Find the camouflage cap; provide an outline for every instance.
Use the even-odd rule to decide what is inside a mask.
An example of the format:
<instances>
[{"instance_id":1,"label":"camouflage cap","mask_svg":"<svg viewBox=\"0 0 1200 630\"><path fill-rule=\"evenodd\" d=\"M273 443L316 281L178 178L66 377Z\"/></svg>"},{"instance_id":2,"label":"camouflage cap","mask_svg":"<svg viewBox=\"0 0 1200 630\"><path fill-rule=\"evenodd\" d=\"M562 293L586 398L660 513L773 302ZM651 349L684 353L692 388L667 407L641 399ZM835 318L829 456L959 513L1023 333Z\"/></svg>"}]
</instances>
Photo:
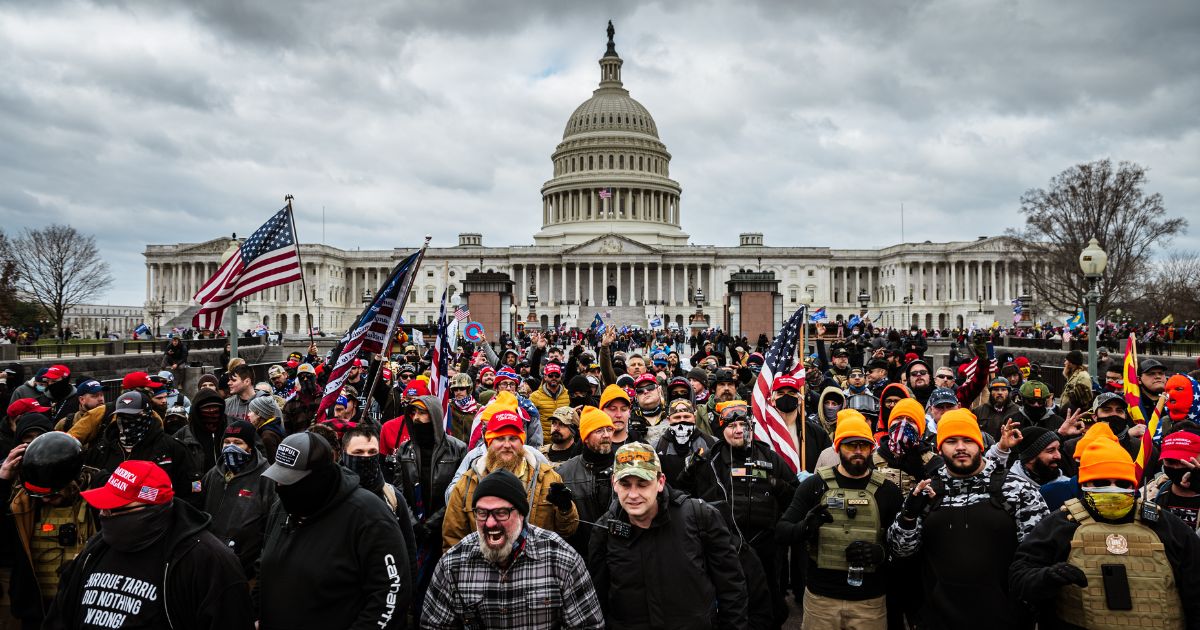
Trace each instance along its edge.
<instances>
[{"instance_id":1,"label":"camouflage cap","mask_svg":"<svg viewBox=\"0 0 1200 630\"><path fill-rule=\"evenodd\" d=\"M627 476L633 476L650 481L656 481L661 471L661 465L656 452L648 445L638 442L631 442L622 446L615 452L614 459L613 478L619 480Z\"/></svg>"}]
</instances>

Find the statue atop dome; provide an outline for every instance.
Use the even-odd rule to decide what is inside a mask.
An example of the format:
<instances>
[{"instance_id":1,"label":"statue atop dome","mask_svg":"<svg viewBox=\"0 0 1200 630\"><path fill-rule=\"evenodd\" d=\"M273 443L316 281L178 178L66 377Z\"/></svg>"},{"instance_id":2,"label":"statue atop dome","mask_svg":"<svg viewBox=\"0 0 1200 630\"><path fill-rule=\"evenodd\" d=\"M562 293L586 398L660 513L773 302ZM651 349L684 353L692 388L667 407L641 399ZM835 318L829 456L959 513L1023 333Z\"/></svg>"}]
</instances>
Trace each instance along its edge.
<instances>
[{"instance_id":1,"label":"statue atop dome","mask_svg":"<svg viewBox=\"0 0 1200 630\"><path fill-rule=\"evenodd\" d=\"M608 36L607 47L604 57L616 57L618 56L615 50L615 43L614 41L615 29L611 20L609 20L606 31Z\"/></svg>"}]
</instances>

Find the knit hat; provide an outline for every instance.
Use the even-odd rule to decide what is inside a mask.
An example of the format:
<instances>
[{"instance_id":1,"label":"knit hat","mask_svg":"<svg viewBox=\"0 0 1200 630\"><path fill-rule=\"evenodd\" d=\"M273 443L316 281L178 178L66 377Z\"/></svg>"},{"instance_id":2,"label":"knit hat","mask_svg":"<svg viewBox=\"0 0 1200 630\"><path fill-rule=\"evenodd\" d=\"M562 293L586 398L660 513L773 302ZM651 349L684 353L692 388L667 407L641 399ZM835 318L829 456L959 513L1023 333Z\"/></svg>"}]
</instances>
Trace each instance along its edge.
<instances>
[{"instance_id":1,"label":"knit hat","mask_svg":"<svg viewBox=\"0 0 1200 630\"><path fill-rule=\"evenodd\" d=\"M1136 485L1137 479L1134 462L1128 453L1119 443L1105 439L1095 439L1083 449L1080 459L1078 475L1078 480L1080 484L1099 479L1125 480Z\"/></svg>"},{"instance_id":2,"label":"knit hat","mask_svg":"<svg viewBox=\"0 0 1200 630\"><path fill-rule=\"evenodd\" d=\"M938 423L937 430L936 443L939 450L945 440L951 437L964 437L977 443L982 450L985 446L976 416L967 409L956 409L945 412Z\"/></svg>"},{"instance_id":3,"label":"knit hat","mask_svg":"<svg viewBox=\"0 0 1200 630\"><path fill-rule=\"evenodd\" d=\"M837 422L833 443L835 451L840 449L841 443L847 440L867 440L874 446L875 442L869 426L862 414L854 410L843 410L838 413Z\"/></svg>"},{"instance_id":4,"label":"knit hat","mask_svg":"<svg viewBox=\"0 0 1200 630\"><path fill-rule=\"evenodd\" d=\"M252 399L249 404L249 410L254 412L258 417L264 419L277 418L282 414L273 397L269 396L261 396Z\"/></svg>"},{"instance_id":5,"label":"knit hat","mask_svg":"<svg viewBox=\"0 0 1200 630\"><path fill-rule=\"evenodd\" d=\"M526 437L523 423L517 412L505 409L501 409L493 414L487 425L484 435L485 443L490 443L494 438L505 435L516 435L524 444Z\"/></svg>"},{"instance_id":6,"label":"knit hat","mask_svg":"<svg viewBox=\"0 0 1200 630\"><path fill-rule=\"evenodd\" d=\"M1079 461L1084 449L1093 442L1097 440L1107 440L1117 443L1118 439L1107 422L1097 422L1092 425L1078 441L1073 452L1073 459Z\"/></svg>"},{"instance_id":7,"label":"knit hat","mask_svg":"<svg viewBox=\"0 0 1200 630\"><path fill-rule=\"evenodd\" d=\"M603 390L600 400L600 409L604 408L611 402L619 399L624 400L627 404L631 404L630 396L622 388L617 385L609 385Z\"/></svg>"},{"instance_id":8,"label":"knit hat","mask_svg":"<svg viewBox=\"0 0 1200 630\"><path fill-rule=\"evenodd\" d=\"M476 487L472 499L472 509L474 509L480 499L484 497L495 497L507 501L523 516L527 516L529 512L529 505L524 486L515 475L505 469L498 469L486 474Z\"/></svg>"},{"instance_id":9,"label":"knit hat","mask_svg":"<svg viewBox=\"0 0 1200 630\"><path fill-rule=\"evenodd\" d=\"M1028 462L1033 460L1043 451L1053 443L1061 441L1060 436L1054 431L1038 426L1032 426L1022 430L1022 439L1019 446L1018 457L1023 462Z\"/></svg>"},{"instance_id":10,"label":"knit hat","mask_svg":"<svg viewBox=\"0 0 1200 630\"><path fill-rule=\"evenodd\" d=\"M591 394L591 384L586 375L577 374L570 379L567 384L567 389L568 393L577 392L585 393L589 395Z\"/></svg>"},{"instance_id":11,"label":"knit hat","mask_svg":"<svg viewBox=\"0 0 1200 630\"><path fill-rule=\"evenodd\" d=\"M690 380L694 380L704 384L707 387L709 377L709 373L701 367L695 367L688 372L687 377Z\"/></svg>"},{"instance_id":12,"label":"knit hat","mask_svg":"<svg viewBox=\"0 0 1200 630\"><path fill-rule=\"evenodd\" d=\"M252 424L244 420L235 420L226 426L222 439L233 437L240 439L248 444L253 444L256 430Z\"/></svg>"},{"instance_id":13,"label":"knit hat","mask_svg":"<svg viewBox=\"0 0 1200 630\"><path fill-rule=\"evenodd\" d=\"M494 386L498 387L501 382L510 381L519 383L520 377L517 373L506 367L501 369L500 371L496 373L494 381Z\"/></svg>"},{"instance_id":14,"label":"knit hat","mask_svg":"<svg viewBox=\"0 0 1200 630\"><path fill-rule=\"evenodd\" d=\"M926 428L926 419L924 410L916 399L910 398L903 398L897 402L893 408L889 417L889 425L895 423L901 417L905 417L913 421L917 428L918 436L924 436Z\"/></svg>"},{"instance_id":15,"label":"knit hat","mask_svg":"<svg viewBox=\"0 0 1200 630\"><path fill-rule=\"evenodd\" d=\"M480 421L486 424L490 421L494 414L502 410L517 411L519 405L518 400L512 392L504 391L500 391L491 398L480 413Z\"/></svg>"},{"instance_id":16,"label":"knit hat","mask_svg":"<svg viewBox=\"0 0 1200 630\"><path fill-rule=\"evenodd\" d=\"M579 425L581 439L586 440L589 435L596 430L604 427L615 428L611 418L604 412L594 407L588 406L584 406L580 416Z\"/></svg>"},{"instance_id":17,"label":"knit hat","mask_svg":"<svg viewBox=\"0 0 1200 630\"><path fill-rule=\"evenodd\" d=\"M1200 383L1186 374L1175 374L1168 379L1163 393L1167 398L1165 406L1167 413L1172 421L1179 422L1189 419L1195 421L1200 417Z\"/></svg>"}]
</instances>

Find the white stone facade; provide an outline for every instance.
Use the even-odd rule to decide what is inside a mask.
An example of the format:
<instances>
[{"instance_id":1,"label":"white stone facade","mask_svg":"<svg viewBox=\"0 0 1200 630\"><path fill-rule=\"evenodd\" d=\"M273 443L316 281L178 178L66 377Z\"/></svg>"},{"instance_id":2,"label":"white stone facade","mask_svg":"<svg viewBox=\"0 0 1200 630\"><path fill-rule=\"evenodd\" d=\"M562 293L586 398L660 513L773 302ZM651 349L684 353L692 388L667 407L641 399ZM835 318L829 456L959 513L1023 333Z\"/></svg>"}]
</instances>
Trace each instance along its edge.
<instances>
[{"instance_id":1,"label":"white stone facade","mask_svg":"<svg viewBox=\"0 0 1200 630\"><path fill-rule=\"evenodd\" d=\"M514 300L522 319L528 317L531 288L541 326L587 325L598 311L620 324L643 324L655 315L684 327L696 307L696 289L703 290L702 308L712 326L729 322L725 284L736 271L775 272L782 305L776 321L800 306L806 293L834 319L860 313L859 292L869 295L868 314L885 326L962 327L1011 318L1010 301L1028 290L1016 259L998 237L950 243L905 243L881 249L843 249L765 244L761 233L742 233L738 246L693 245L682 230L681 185L668 177L670 157L647 110L624 89L620 76L621 61L611 42L602 60L600 88L569 117L563 140L552 154L553 177L543 185L542 229L533 236L534 246L488 247L480 234L461 234L457 247L430 247L404 311L408 322L431 323L437 316L442 289L460 292L465 274L474 271L503 272L516 283ZM361 311L363 290L377 290L390 269L413 249L351 251L318 244L302 244L301 255L310 292L311 322L339 335ZM201 283L216 272L227 238L197 244L149 245L146 250L146 300L162 300L166 321L183 312ZM303 297L298 282L248 298L238 325L244 329L261 323L290 334L305 331Z\"/></svg>"}]
</instances>

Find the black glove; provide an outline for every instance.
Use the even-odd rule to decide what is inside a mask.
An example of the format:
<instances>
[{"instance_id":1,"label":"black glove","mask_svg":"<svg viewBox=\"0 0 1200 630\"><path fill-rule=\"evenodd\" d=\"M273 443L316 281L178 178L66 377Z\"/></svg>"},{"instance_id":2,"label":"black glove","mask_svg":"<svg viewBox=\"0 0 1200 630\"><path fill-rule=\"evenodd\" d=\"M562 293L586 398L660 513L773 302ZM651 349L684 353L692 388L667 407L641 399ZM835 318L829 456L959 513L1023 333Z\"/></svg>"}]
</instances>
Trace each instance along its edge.
<instances>
[{"instance_id":1,"label":"black glove","mask_svg":"<svg viewBox=\"0 0 1200 630\"><path fill-rule=\"evenodd\" d=\"M550 484L547 496L547 501L561 511L569 511L572 506L573 493L565 484L557 482Z\"/></svg>"},{"instance_id":2,"label":"black glove","mask_svg":"<svg viewBox=\"0 0 1200 630\"><path fill-rule=\"evenodd\" d=\"M418 521L412 525L415 540L420 543L423 543L429 536L431 532L429 525L423 521Z\"/></svg>"},{"instance_id":3,"label":"black glove","mask_svg":"<svg viewBox=\"0 0 1200 630\"><path fill-rule=\"evenodd\" d=\"M801 523L802 529L801 536L806 539L815 536L820 527L824 524L833 522L833 518L829 511L827 506L823 503L819 503L808 512Z\"/></svg>"},{"instance_id":4,"label":"black glove","mask_svg":"<svg viewBox=\"0 0 1200 630\"><path fill-rule=\"evenodd\" d=\"M1081 587L1085 587L1089 584L1086 576L1081 569L1067 562L1060 562L1049 567L1046 573L1047 579L1056 586L1064 586L1070 584L1074 584Z\"/></svg>"},{"instance_id":5,"label":"black glove","mask_svg":"<svg viewBox=\"0 0 1200 630\"><path fill-rule=\"evenodd\" d=\"M883 546L865 541L855 541L846 547L845 553L848 564L861 567L872 566L876 566L883 563L885 556Z\"/></svg>"},{"instance_id":6,"label":"black glove","mask_svg":"<svg viewBox=\"0 0 1200 630\"><path fill-rule=\"evenodd\" d=\"M914 520L923 515L931 501L931 497L925 492L921 492L917 494L909 494L904 501L901 514L905 519Z\"/></svg>"}]
</instances>

